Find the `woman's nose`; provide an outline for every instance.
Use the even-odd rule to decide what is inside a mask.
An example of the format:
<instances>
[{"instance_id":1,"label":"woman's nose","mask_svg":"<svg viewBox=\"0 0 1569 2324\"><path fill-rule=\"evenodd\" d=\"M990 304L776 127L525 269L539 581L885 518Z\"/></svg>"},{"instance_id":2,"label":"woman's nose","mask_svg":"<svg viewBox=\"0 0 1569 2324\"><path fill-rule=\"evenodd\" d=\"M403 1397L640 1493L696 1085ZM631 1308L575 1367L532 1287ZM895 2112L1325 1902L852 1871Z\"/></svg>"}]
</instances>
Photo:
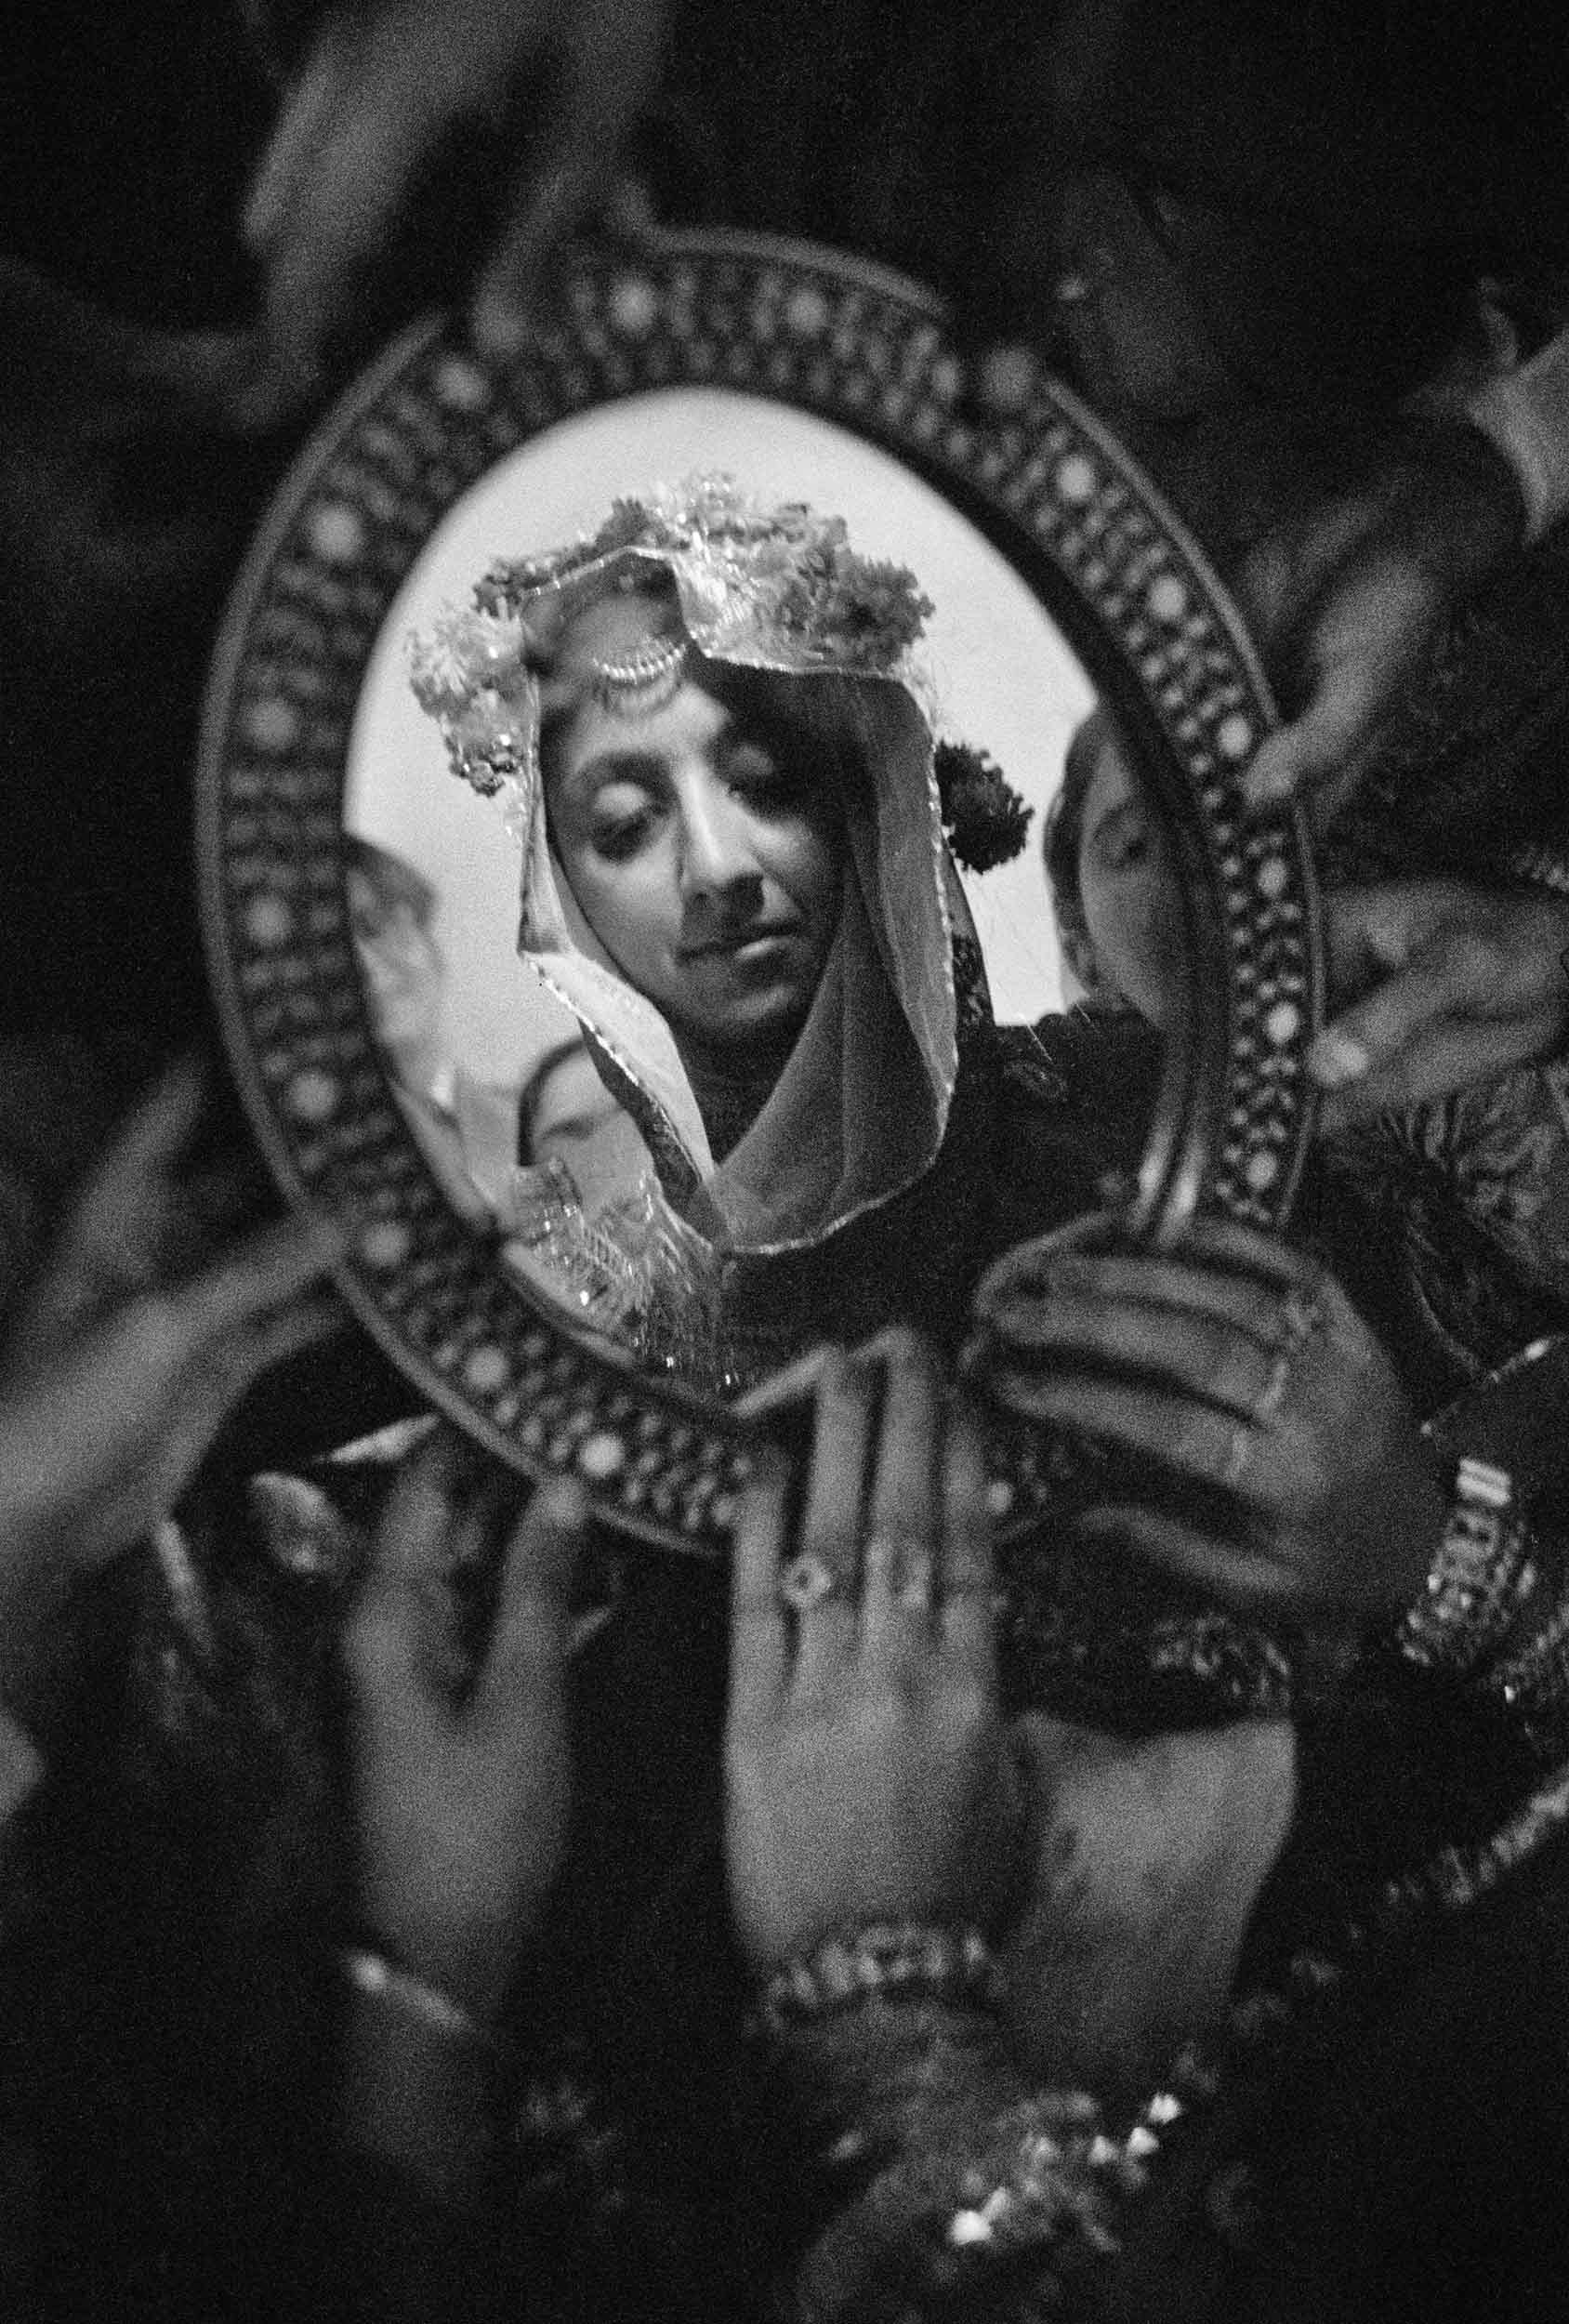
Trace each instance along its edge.
<instances>
[{"instance_id":1,"label":"woman's nose","mask_svg":"<svg viewBox=\"0 0 1569 2324\"><path fill-rule=\"evenodd\" d=\"M757 880L760 875L747 819L730 799L697 798L689 803L681 818L680 876L683 896L723 895L744 882Z\"/></svg>"}]
</instances>

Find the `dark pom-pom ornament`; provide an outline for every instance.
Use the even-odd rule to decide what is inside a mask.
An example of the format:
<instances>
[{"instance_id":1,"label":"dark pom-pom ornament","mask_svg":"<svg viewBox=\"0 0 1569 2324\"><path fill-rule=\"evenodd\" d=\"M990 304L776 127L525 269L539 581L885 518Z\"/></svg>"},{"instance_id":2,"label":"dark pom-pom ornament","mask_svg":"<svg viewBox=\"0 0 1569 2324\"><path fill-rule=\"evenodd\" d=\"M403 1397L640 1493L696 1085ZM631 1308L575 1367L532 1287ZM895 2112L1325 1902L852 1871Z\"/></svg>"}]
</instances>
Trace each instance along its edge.
<instances>
[{"instance_id":1,"label":"dark pom-pom ornament","mask_svg":"<svg viewBox=\"0 0 1569 2324\"><path fill-rule=\"evenodd\" d=\"M944 741L937 745L934 760L944 831L956 861L964 868L980 875L1016 858L1024 848L1034 811L1025 803L987 752Z\"/></svg>"}]
</instances>

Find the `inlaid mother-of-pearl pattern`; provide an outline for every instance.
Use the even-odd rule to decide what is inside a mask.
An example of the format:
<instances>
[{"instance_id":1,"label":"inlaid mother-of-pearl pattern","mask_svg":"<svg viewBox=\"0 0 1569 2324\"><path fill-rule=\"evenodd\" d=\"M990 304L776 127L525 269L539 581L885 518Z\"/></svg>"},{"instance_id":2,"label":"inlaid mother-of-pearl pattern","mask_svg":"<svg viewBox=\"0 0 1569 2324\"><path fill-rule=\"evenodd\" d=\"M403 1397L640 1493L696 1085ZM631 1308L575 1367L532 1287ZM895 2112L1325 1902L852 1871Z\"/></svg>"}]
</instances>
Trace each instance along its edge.
<instances>
[{"instance_id":1,"label":"inlaid mother-of-pearl pattern","mask_svg":"<svg viewBox=\"0 0 1569 2324\"><path fill-rule=\"evenodd\" d=\"M1307 1141L1305 1056L1318 997L1311 877L1299 828L1287 815L1255 824L1243 818L1237 777L1272 716L1252 654L1197 549L1093 418L1048 377L1026 369L998 417L944 337L939 312L920 291L877 270L794 244L710 234L670 238L637 259L587 252L574 262L554 313L514 361L487 366L439 323L416 327L363 379L297 463L240 579L208 691L200 802L204 919L214 978L242 1091L273 1169L292 1200L336 1219L349 1236L339 1280L357 1314L436 1406L498 1453L534 1473L574 1472L622 1527L700 1555L721 1550L751 1459L747 1433L723 1412L574 1337L508 1278L445 1205L391 1099L373 1045L349 937L339 842L349 733L371 651L396 593L443 515L487 469L541 430L588 406L679 384L721 385L812 410L903 457L972 518L1039 592L1109 685L1164 735L1186 819L1202 850L1219 944L1199 962L1208 1047L1153 1141L1133 1222L1155 1234L1173 1202L1194 1199L1265 1226L1284 1218ZM1073 1459L1051 1443L999 1423L993 1441L994 1502L1000 1516L1022 1522L1052 1497Z\"/></svg>"}]
</instances>

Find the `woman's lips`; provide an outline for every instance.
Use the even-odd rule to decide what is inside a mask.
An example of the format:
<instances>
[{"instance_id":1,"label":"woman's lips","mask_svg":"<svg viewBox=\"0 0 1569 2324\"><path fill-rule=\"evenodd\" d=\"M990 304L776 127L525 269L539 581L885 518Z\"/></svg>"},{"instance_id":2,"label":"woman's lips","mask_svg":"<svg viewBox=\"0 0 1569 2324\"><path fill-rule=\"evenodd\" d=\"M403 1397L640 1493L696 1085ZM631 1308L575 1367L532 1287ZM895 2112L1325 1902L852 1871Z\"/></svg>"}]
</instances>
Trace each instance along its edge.
<instances>
[{"instance_id":1,"label":"woman's lips","mask_svg":"<svg viewBox=\"0 0 1569 2324\"><path fill-rule=\"evenodd\" d=\"M794 923L782 923L738 931L733 934L685 948L681 957L688 963L708 959L745 962L766 957L770 951L792 943L799 932Z\"/></svg>"}]
</instances>

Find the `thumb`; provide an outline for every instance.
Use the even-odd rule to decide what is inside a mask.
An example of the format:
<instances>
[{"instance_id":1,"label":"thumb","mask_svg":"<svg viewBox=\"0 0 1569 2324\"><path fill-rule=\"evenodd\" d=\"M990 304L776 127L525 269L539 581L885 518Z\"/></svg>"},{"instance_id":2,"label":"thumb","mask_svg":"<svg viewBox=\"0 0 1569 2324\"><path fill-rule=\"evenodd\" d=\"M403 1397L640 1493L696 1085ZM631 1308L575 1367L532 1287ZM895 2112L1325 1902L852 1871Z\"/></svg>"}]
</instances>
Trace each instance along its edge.
<instances>
[{"instance_id":1,"label":"thumb","mask_svg":"<svg viewBox=\"0 0 1569 2324\"><path fill-rule=\"evenodd\" d=\"M1297 720L1266 736L1242 779L1245 806L1254 812L1267 812L1322 788L1339 774L1365 740L1381 694L1348 674L1338 683L1323 682L1306 711Z\"/></svg>"},{"instance_id":2,"label":"thumb","mask_svg":"<svg viewBox=\"0 0 1569 2324\"><path fill-rule=\"evenodd\" d=\"M515 175L505 219L478 284L470 315L475 344L492 360L504 363L518 352L536 316L552 260L573 234L613 204L617 171L639 110L657 89L663 62L665 11L663 6L598 7L582 1L568 16L559 52L557 103L538 150Z\"/></svg>"},{"instance_id":3,"label":"thumb","mask_svg":"<svg viewBox=\"0 0 1569 2324\"><path fill-rule=\"evenodd\" d=\"M734 1408L740 1418L752 1422L765 1422L784 1413L807 1408L814 1395L834 1350L822 1344L758 1384L738 1400Z\"/></svg>"},{"instance_id":4,"label":"thumb","mask_svg":"<svg viewBox=\"0 0 1569 2324\"><path fill-rule=\"evenodd\" d=\"M1259 812L1327 785L1365 753L1406 678L1415 670L1442 608L1442 595L1432 578L1407 561L1385 555L1365 559L1359 569L1334 583L1307 634L1302 662L1312 690L1299 717L1265 738L1242 781L1246 804Z\"/></svg>"},{"instance_id":5,"label":"thumb","mask_svg":"<svg viewBox=\"0 0 1569 2324\"><path fill-rule=\"evenodd\" d=\"M1347 887L1335 890L1325 898L1325 931L1327 943L1330 989L1339 997L1355 997L1382 976L1406 966L1416 949L1431 929L1432 911L1424 908L1427 899L1409 883Z\"/></svg>"},{"instance_id":6,"label":"thumb","mask_svg":"<svg viewBox=\"0 0 1569 2324\"><path fill-rule=\"evenodd\" d=\"M605 182L609 160L599 141L586 134L583 125L574 124L520 179L512 212L496 239L474 294L469 324L476 346L490 361L506 362L518 353L534 327L549 261L589 214Z\"/></svg>"},{"instance_id":7,"label":"thumb","mask_svg":"<svg viewBox=\"0 0 1569 2324\"><path fill-rule=\"evenodd\" d=\"M329 15L298 75L281 105L271 136L249 186L240 231L246 248L255 257L264 256L277 241L315 153L327 134L333 113L351 82L352 46L349 24L336 13Z\"/></svg>"}]
</instances>

